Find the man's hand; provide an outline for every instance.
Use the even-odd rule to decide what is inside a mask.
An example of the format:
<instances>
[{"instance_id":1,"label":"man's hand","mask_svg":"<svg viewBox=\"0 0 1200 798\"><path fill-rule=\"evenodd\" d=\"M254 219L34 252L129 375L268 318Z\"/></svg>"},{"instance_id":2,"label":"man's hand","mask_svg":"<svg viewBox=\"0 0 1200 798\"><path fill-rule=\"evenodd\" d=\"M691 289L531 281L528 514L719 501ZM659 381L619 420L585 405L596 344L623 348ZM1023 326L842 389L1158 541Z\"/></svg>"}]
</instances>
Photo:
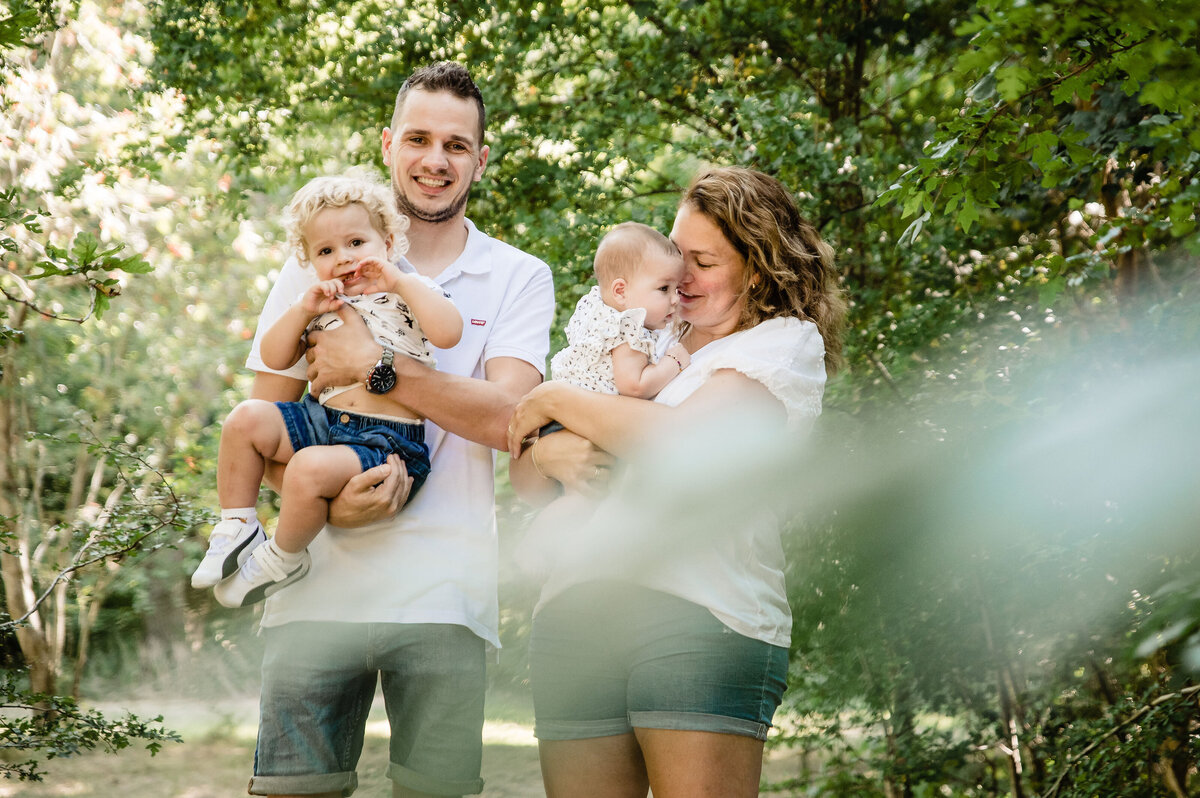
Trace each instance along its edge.
<instances>
[{"instance_id":1,"label":"man's hand","mask_svg":"<svg viewBox=\"0 0 1200 798\"><path fill-rule=\"evenodd\" d=\"M337 313L344 323L335 329L310 332L308 336L309 347L306 353L306 358L309 364L307 374L313 395L319 395L324 388L331 386L348 385L363 381L381 356L382 347L373 340L365 322L353 308L344 305Z\"/></svg>"},{"instance_id":2,"label":"man's hand","mask_svg":"<svg viewBox=\"0 0 1200 798\"><path fill-rule=\"evenodd\" d=\"M404 461L397 454L391 454L384 464L368 470L350 479L340 493L329 504L329 521L332 525L345 528L355 528L392 517L403 507L406 502L414 480L408 475Z\"/></svg>"}]
</instances>

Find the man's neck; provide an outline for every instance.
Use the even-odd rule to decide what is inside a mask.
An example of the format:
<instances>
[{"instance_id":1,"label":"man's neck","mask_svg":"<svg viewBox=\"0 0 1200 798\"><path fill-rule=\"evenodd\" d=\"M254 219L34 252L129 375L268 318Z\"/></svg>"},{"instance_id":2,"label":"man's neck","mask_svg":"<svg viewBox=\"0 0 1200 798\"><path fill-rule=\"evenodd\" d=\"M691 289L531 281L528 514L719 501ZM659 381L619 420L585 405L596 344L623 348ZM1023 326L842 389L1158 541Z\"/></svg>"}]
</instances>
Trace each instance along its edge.
<instances>
[{"instance_id":1,"label":"man's neck","mask_svg":"<svg viewBox=\"0 0 1200 798\"><path fill-rule=\"evenodd\" d=\"M409 249L405 257L419 273L430 278L435 278L459 257L465 249L468 236L468 230L463 216L439 223L430 223L415 219L410 219L410 227L406 234L409 240Z\"/></svg>"}]
</instances>

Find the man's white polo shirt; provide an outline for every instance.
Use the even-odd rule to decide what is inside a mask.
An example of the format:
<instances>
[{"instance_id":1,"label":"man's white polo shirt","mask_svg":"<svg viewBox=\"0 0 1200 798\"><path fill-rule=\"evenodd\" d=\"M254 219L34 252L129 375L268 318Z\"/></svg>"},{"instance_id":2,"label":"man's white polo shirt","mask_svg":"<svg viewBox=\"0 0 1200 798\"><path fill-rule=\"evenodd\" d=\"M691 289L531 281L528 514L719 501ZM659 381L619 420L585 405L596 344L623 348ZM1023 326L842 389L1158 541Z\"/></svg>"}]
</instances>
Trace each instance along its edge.
<instances>
[{"instance_id":1,"label":"man's white polo shirt","mask_svg":"<svg viewBox=\"0 0 1200 798\"><path fill-rule=\"evenodd\" d=\"M464 625L491 644L498 647L497 569L498 561L494 503L494 451L444 431L427 421L426 438L431 450L432 472L418 496L393 519L353 530L326 526L309 547L314 562L308 576L267 599L262 624L269 627L301 620L362 622L447 623ZM449 350L433 349L440 371L483 379L485 362L494 357L512 357L528 362L543 373L549 346L549 329L554 313L553 281L548 266L540 260L482 233L467 219L468 239L463 254L434 280L448 292L465 320L461 343ZM292 258L286 263L265 304L247 365L249 369L305 379L304 361L283 373L267 368L258 354L261 335L316 278ZM411 264L402 259L400 268L413 271Z\"/></svg>"}]
</instances>

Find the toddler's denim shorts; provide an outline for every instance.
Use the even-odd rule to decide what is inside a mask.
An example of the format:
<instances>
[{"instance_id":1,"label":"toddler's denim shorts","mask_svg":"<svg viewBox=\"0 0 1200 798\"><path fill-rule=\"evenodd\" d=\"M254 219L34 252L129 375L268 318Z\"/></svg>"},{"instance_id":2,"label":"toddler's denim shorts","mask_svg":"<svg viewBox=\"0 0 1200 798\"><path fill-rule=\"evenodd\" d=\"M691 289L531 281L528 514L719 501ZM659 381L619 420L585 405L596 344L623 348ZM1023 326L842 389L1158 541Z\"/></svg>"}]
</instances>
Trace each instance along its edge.
<instances>
[{"instance_id":1,"label":"toddler's denim shorts","mask_svg":"<svg viewBox=\"0 0 1200 798\"><path fill-rule=\"evenodd\" d=\"M430 469L430 454L424 439L424 424L389 420L366 416L323 406L310 393L299 402L276 402L284 420L293 449L297 451L303 448L316 445L347 445L356 452L364 471L384 463L389 454L396 453L405 461L408 473L414 480L408 498L411 501L428 476Z\"/></svg>"},{"instance_id":2,"label":"toddler's denim shorts","mask_svg":"<svg viewBox=\"0 0 1200 798\"><path fill-rule=\"evenodd\" d=\"M530 646L536 736L543 740L583 739L624 734L635 728L705 731L765 738L786 686L788 650L732 631L703 607L677 597L626 583L594 582L576 586L551 599L534 618Z\"/></svg>"}]
</instances>

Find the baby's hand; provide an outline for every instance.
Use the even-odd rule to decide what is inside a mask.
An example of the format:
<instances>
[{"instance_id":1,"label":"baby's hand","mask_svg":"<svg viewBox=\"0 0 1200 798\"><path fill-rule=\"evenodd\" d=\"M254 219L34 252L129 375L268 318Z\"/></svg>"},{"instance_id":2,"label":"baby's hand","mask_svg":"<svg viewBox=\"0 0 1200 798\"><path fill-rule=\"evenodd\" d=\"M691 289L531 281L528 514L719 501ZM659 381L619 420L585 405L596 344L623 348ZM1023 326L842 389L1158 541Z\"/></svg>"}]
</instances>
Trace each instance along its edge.
<instances>
[{"instance_id":1,"label":"baby's hand","mask_svg":"<svg viewBox=\"0 0 1200 798\"><path fill-rule=\"evenodd\" d=\"M681 371L690 365L690 355L685 347L680 343L674 343L668 350L668 356L673 357L677 362Z\"/></svg>"},{"instance_id":2,"label":"baby's hand","mask_svg":"<svg viewBox=\"0 0 1200 798\"><path fill-rule=\"evenodd\" d=\"M305 294L302 300L302 305L305 311L317 315L336 310L344 304L343 300L335 296L344 292L344 286L341 280L333 279L317 282Z\"/></svg>"},{"instance_id":3,"label":"baby's hand","mask_svg":"<svg viewBox=\"0 0 1200 798\"><path fill-rule=\"evenodd\" d=\"M363 293L395 292L394 286L401 273L394 264L372 256L364 258L358 262L355 272L355 276L363 281Z\"/></svg>"}]
</instances>

